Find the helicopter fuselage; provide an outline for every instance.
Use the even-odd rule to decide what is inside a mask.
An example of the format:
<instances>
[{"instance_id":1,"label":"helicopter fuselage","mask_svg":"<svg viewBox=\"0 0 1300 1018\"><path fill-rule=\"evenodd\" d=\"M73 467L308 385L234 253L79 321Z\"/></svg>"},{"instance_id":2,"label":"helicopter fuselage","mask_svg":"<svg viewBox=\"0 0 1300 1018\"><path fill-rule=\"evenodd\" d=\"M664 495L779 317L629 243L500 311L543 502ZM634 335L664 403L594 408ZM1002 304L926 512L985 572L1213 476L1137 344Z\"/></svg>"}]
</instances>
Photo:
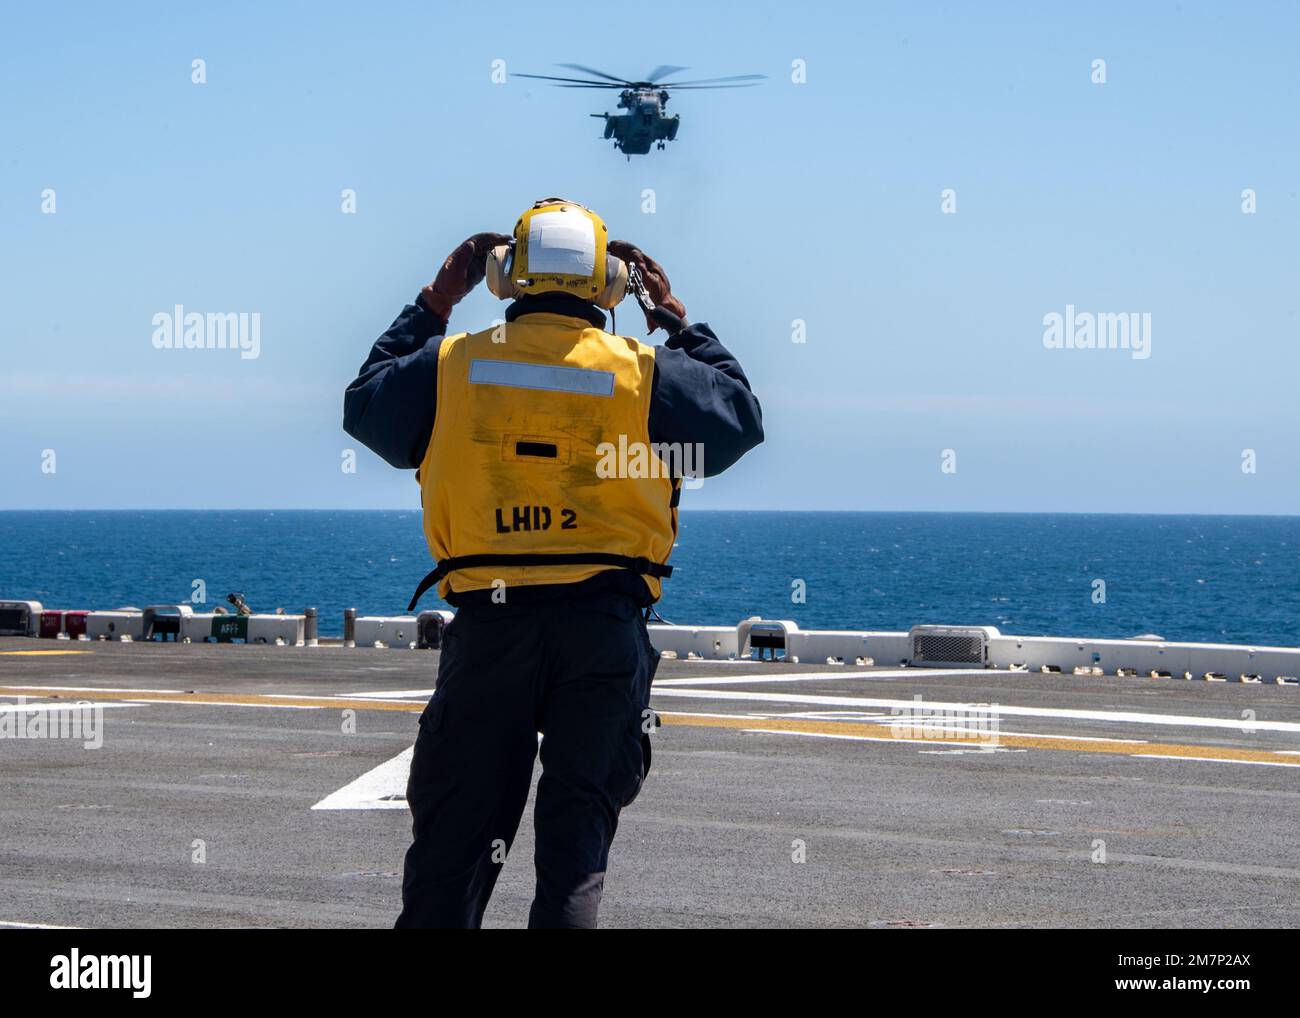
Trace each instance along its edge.
<instances>
[{"instance_id":1,"label":"helicopter fuselage","mask_svg":"<svg viewBox=\"0 0 1300 1018\"><path fill-rule=\"evenodd\" d=\"M653 146L664 148L667 141L675 140L679 123L679 116L666 116L665 109L669 97L667 92L653 88L639 88L622 91L617 107L629 111L622 114L592 114L605 120L604 138L614 140L615 147L627 154L648 154Z\"/></svg>"}]
</instances>

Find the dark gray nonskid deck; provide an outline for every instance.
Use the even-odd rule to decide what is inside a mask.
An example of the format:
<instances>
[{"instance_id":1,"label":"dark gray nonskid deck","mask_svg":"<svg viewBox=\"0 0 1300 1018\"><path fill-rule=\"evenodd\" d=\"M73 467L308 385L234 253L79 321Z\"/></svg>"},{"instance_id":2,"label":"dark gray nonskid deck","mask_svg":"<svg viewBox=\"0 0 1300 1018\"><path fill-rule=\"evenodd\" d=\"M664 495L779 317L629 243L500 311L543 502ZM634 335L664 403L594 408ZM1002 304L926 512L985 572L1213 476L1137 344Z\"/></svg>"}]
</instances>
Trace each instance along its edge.
<instances>
[{"instance_id":1,"label":"dark gray nonskid deck","mask_svg":"<svg viewBox=\"0 0 1300 1018\"><path fill-rule=\"evenodd\" d=\"M1109 676L664 659L652 701L665 720L655 735L654 769L640 798L622 815L601 912L605 926L1300 926L1300 871L1293 854L1300 805L1300 692L1293 687ZM396 916L409 821L401 800L403 761L436 670L436 651L220 645L89 643L0 638L0 711L56 711L83 702L100 712L102 747L90 750L72 738L1 738L0 922L98 927L193 926L385 926ZM527 815L487 915L487 925L523 925L531 892L531 821Z\"/></svg>"}]
</instances>

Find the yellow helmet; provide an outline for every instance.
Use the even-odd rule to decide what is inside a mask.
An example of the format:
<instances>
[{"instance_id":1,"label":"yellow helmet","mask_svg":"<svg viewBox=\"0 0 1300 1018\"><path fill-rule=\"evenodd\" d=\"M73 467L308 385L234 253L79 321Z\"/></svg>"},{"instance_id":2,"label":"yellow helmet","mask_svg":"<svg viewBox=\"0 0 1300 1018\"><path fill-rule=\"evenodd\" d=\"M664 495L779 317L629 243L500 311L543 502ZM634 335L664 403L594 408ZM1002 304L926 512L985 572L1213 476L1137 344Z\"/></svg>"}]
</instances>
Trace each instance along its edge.
<instances>
[{"instance_id":1,"label":"yellow helmet","mask_svg":"<svg viewBox=\"0 0 1300 1018\"><path fill-rule=\"evenodd\" d=\"M534 203L515 223L513 245L501 245L490 252L487 259L486 277L489 290L503 300L550 292L569 293L603 308L613 308L626 295L628 270L625 263L607 253L608 232L602 218L579 203L560 198L546 198Z\"/></svg>"}]
</instances>

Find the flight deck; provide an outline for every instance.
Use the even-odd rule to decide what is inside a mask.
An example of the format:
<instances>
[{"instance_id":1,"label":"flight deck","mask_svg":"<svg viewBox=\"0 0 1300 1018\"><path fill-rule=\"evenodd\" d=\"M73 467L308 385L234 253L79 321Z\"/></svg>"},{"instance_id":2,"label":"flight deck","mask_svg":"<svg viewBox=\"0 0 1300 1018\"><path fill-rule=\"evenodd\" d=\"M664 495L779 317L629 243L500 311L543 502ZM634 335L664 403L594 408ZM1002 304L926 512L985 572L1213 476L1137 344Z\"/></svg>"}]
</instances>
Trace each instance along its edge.
<instances>
[{"instance_id":1,"label":"flight deck","mask_svg":"<svg viewBox=\"0 0 1300 1018\"><path fill-rule=\"evenodd\" d=\"M740 659L688 659L662 659L651 699L663 725L653 733L654 766L639 798L622 815L601 905L602 926L1077 927L1267 927L1300 925L1300 866L1293 851L1300 792L1300 688L1278 681L1199 681L1132 675ZM354 647L51 640L0 638L0 769L6 794L0 802L0 924L92 927L389 927L399 908L401 867L410 832L403 788L418 716L434 685L438 651ZM523 926L532 889L530 806L486 916L487 926Z\"/></svg>"}]
</instances>

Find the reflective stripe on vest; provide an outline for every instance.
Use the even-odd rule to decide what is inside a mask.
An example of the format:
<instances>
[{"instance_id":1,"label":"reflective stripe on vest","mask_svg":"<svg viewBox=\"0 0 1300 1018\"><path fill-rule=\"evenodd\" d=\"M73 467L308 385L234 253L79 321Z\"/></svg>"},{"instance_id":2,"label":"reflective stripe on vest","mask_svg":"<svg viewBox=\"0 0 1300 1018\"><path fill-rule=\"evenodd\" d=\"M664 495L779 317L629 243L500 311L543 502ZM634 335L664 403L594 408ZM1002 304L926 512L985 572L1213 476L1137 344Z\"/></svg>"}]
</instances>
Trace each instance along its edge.
<instances>
[{"instance_id":1,"label":"reflective stripe on vest","mask_svg":"<svg viewBox=\"0 0 1300 1018\"><path fill-rule=\"evenodd\" d=\"M440 595L504 586L577 583L610 568L628 568L642 575L651 596L658 600L677 528L674 485L666 463L653 450L647 428L654 363L654 348L566 316L534 313L507 325L444 339L439 352L437 408L433 434L420 472L426 540L439 568L427 578L426 587L437 581Z\"/></svg>"}]
</instances>

